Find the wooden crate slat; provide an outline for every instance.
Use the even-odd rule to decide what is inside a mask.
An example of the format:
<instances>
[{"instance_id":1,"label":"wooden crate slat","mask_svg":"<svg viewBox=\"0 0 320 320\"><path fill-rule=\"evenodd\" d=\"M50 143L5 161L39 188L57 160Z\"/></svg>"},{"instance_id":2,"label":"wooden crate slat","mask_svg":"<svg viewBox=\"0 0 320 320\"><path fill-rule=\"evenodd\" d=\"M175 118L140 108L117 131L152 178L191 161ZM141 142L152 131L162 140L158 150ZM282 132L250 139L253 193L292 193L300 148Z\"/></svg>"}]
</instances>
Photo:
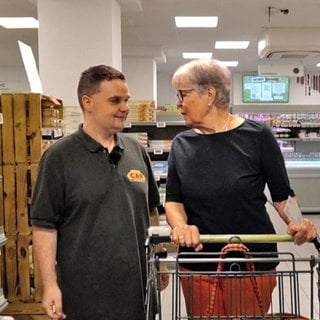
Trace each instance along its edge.
<instances>
[{"instance_id":1,"label":"wooden crate slat","mask_svg":"<svg viewBox=\"0 0 320 320\"><path fill-rule=\"evenodd\" d=\"M15 165L5 165L2 167L3 173L3 187L4 209L4 228L6 235L15 235L17 231L16 210L16 195L15 172Z\"/></svg>"},{"instance_id":2,"label":"wooden crate slat","mask_svg":"<svg viewBox=\"0 0 320 320\"><path fill-rule=\"evenodd\" d=\"M30 163L38 163L41 157L42 151L42 127L41 122L42 124L41 103L41 94L29 94L29 128L30 150Z\"/></svg>"},{"instance_id":3,"label":"wooden crate slat","mask_svg":"<svg viewBox=\"0 0 320 320\"><path fill-rule=\"evenodd\" d=\"M19 289L19 297L21 301L31 301L31 290L30 273L31 263L30 258L32 255L30 243L31 241L31 234L24 235L20 234L17 236L18 270L18 277L19 281L18 285Z\"/></svg>"},{"instance_id":4,"label":"wooden crate slat","mask_svg":"<svg viewBox=\"0 0 320 320\"><path fill-rule=\"evenodd\" d=\"M29 186L30 190L27 190L30 192L29 196L30 200L32 197L38 174L38 164L31 164L29 167L29 171L30 177Z\"/></svg>"},{"instance_id":5,"label":"wooden crate slat","mask_svg":"<svg viewBox=\"0 0 320 320\"><path fill-rule=\"evenodd\" d=\"M17 229L18 233L29 233L30 231L28 216L28 183L27 179L28 173L28 165L24 164L18 164L16 167L16 197Z\"/></svg>"},{"instance_id":6,"label":"wooden crate slat","mask_svg":"<svg viewBox=\"0 0 320 320\"><path fill-rule=\"evenodd\" d=\"M2 167L0 164L0 226L4 226L4 202L3 191L4 193L3 186L3 176Z\"/></svg>"},{"instance_id":7,"label":"wooden crate slat","mask_svg":"<svg viewBox=\"0 0 320 320\"><path fill-rule=\"evenodd\" d=\"M2 152L2 148L3 150L2 143L2 132L3 116L2 112L1 99L1 94L0 97L0 164L1 166L3 161Z\"/></svg>"},{"instance_id":8,"label":"wooden crate slat","mask_svg":"<svg viewBox=\"0 0 320 320\"><path fill-rule=\"evenodd\" d=\"M30 319L34 320L38 319L45 320L51 320L45 316L44 317L45 312L40 303L28 302L30 303L17 302L13 302L15 303L10 303L6 308L1 314L7 315L11 315L16 319L21 319L25 320ZM36 317L37 314L40 318ZM30 315L30 318L27 316Z\"/></svg>"},{"instance_id":9,"label":"wooden crate slat","mask_svg":"<svg viewBox=\"0 0 320 320\"><path fill-rule=\"evenodd\" d=\"M6 272L6 268L4 256L4 247L1 247L0 250L0 281L0 288L3 288L5 283Z\"/></svg>"},{"instance_id":10,"label":"wooden crate slat","mask_svg":"<svg viewBox=\"0 0 320 320\"><path fill-rule=\"evenodd\" d=\"M6 244L4 248L5 255L6 273L6 287L7 293L6 295L9 302L18 301L19 299L17 293L17 280L18 276L17 263L17 249L16 236L14 235L9 235L11 236L7 236L7 240Z\"/></svg>"},{"instance_id":11,"label":"wooden crate slat","mask_svg":"<svg viewBox=\"0 0 320 320\"><path fill-rule=\"evenodd\" d=\"M13 116L13 99L12 94L0 94L1 102L1 106L3 119L2 130L2 160L4 164L13 164L15 160L14 157L14 139Z\"/></svg>"},{"instance_id":12,"label":"wooden crate slat","mask_svg":"<svg viewBox=\"0 0 320 320\"><path fill-rule=\"evenodd\" d=\"M15 163L26 163L28 160L28 154L27 150L28 146L27 139L27 112L28 114L27 105L27 100L25 94L13 94L13 107L14 131L15 153Z\"/></svg>"},{"instance_id":13,"label":"wooden crate slat","mask_svg":"<svg viewBox=\"0 0 320 320\"><path fill-rule=\"evenodd\" d=\"M33 297L35 302L41 302L42 294L42 285L41 280L39 266L33 255L33 279L34 293Z\"/></svg>"}]
</instances>

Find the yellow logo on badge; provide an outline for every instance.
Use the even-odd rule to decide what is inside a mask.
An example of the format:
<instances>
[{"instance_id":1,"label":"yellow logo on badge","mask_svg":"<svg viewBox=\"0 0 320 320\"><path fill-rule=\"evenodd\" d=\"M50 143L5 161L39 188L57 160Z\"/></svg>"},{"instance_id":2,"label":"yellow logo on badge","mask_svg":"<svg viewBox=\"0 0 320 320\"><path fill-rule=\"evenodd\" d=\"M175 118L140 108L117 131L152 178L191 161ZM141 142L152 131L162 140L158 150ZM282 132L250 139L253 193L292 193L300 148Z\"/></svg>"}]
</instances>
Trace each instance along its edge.
<instances>
[{"instance_id":1,"label":"yellow logo on badge","mask_svg":"<svg viewBox=\"0 0 320 320\"><path fill-rule=\"evenodd\" d=\"M143 182L145 181L145 177L142 172L141 172L138 170L129 170L131 171L127 174L127 178L131 181L136 181Z\"/></svg>"}]
</instances>

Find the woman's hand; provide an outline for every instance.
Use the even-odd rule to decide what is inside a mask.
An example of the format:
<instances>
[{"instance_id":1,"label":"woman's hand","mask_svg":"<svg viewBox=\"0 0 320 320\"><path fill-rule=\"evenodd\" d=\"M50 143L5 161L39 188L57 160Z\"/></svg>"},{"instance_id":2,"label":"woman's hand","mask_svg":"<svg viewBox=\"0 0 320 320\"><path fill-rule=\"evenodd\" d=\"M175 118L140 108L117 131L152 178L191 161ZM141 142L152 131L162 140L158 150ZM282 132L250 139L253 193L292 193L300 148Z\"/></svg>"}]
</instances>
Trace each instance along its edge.
<instances>
[{"instance_id":1,"label":"woman's hand","mask_svg":"<svg viewBox=\"0 0 320 320\"><path fill-rule=\"evenodd\" d=\"M315 225L313 224L311 220L307 219L303 219L301 224L297 224L291 223L287 226L287 233L292 236L293 236L294 243L298 245L301 245L306 242L310 242L317 237L317 229Z\"/></svg>"},{"instance_id":2,"label":"woman's hand","mask_svg":"<svg viewBox=\"0 0 320 320\"><path fill-rule=\"evenodd\" d=\"M187 247L192 247L197 251L201 251L203 247L200 241L200 236L199 231L197 226L193 225L183 224L185 225L174 226L172 229L172 239L174 243L180 246Z\"/></svg>"}]
</instances>

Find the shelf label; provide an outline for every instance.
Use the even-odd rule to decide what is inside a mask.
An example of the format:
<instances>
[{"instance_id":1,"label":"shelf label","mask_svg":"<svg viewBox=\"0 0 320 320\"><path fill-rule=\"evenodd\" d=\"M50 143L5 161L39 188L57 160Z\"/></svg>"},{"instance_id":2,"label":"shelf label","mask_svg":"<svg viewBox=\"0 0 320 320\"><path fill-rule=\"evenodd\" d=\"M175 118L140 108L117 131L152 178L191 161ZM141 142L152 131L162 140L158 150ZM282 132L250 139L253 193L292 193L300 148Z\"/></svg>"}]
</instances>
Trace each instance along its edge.
<instances>
[{"instance_id":1,"label":"shelf label","mask_svg":"<svg viewBox=\"0 0 320 320\"><path fill-rule=\"evenodd\" d=\"M131 128L132 127L132 123L130 122L126 122L124 126L126 128Z\"/></svg>"},{"instance_id":2,"label":"shelf label","mask_svg":"<svg viewBox=\"0 0 320 320\"><path fill-rule=\"evenodd\" d=\"M160 176L159 175L155 175L155 181L160 181Z\"/></svg>"},{"instance_id":3,"label":"shelf label","mask_svg":"<svg viewBox=\"0 0 320 320\"><path fill-rule=\"evenodd\" d=\"M163 153L163 149L154 149L153 152L155 155L162 155Z\"/></svg>"},{"instance_id":4,"label":"shelf label","mask_svg":"<svg viewBox=\"0 0 320 320\"><path fill-rule=\"evenodd\" d=\"M166 126L166 122L162 121L158 121L157 123L156 121L156 127L159 128L165 128Z\"/></svg>"}]
</instances>

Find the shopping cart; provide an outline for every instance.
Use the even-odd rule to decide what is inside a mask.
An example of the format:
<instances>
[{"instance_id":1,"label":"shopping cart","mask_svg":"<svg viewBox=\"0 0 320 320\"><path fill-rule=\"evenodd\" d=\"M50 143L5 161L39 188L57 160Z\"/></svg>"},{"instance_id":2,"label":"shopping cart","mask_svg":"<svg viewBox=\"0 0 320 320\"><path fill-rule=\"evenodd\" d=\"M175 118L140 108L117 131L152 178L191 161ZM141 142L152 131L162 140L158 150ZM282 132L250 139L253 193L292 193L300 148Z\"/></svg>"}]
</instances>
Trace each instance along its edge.
<instances>
[{"instance_id":1,"label":"shopping cart","mask_svg":"<svg viewBox=\"0 0 320 320\"><path fill-rule=\"evenodd\" d=\"M157 243L171 243L170 231L152 227L149 231L149 235L146 245L146 252L148 260L148 281L146 295L147 320L225 319L319 319L320 285L320 267L319 243L317 243L318 254L307 257L296 257L289 251L274 253L255 253L246 251L245 243L261 243L292 242L292 237L288 235L204 235L200 237L202 243L226 243L225 252L203 253L199 252L191 253L177 253L164 259L155 256L152 248ZM159 265L163 260L168 266L166 273L170 274L170 280L169 287L163 292L158 291L161 274L159 270ZM217 265L215 269L207 271L190 271L187 264L209 264ZM269 271L259 271L259 265L267 263L278 263L277 269ZM230 249L234 253L229 257ZM235 250L239 253L234 257Z\"/></svg>"}]
</instances>

